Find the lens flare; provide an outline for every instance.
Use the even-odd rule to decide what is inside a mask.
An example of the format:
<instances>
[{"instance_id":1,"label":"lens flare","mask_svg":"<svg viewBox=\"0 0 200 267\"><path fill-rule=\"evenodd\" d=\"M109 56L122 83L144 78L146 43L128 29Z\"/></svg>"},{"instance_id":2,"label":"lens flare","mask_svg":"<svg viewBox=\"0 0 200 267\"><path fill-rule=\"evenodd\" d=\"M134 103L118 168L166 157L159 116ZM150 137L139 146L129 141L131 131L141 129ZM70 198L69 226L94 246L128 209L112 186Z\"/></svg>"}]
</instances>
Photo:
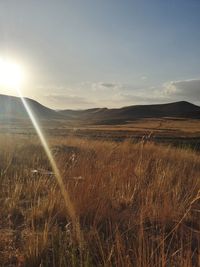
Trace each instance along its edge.
<instances>
[{"instance_id":1,"label":"lens flare","mask_svg":"<svg viewBox=\"0 0 200 267\"><path fill-rule=\"evenodd\" d=\"M36 120L28 104L22 94L19 88L16 88L18 94L21 99L24 106L28 114L35 129L44 149L47 156L52 167L52 169L54 173L60 188L62 195L64 199L67 211L70 218L71 218L75 233L76 238L80 246L82 240L79 222L78 217L76 214L73 203L72 202L66 189L61 175L53 156L46 140Z\"/></svg>"},{"instance_id":2,"label":"lens flare","mask_svg":"<svg viewBox=\"0 0 200 267\"><path fill-rule=\"evenodd\" d=\"M67 212L69 217L71 218L75 233L75 237L81 246L81 239L82 241L78 217L75 211L74 206L65 187L62 177L50 149L42 131L28 104L26 100L21 93L20 88L22 82L24 78L24 73L19 65L15 63L8 59L4 59L0 58L0 86L4 86L5 88L14 90L18 94L33 125L39 138L44 149L56 178L61 191L62 196L63 196L66 207Z\"/></svg>"}]
</instances>

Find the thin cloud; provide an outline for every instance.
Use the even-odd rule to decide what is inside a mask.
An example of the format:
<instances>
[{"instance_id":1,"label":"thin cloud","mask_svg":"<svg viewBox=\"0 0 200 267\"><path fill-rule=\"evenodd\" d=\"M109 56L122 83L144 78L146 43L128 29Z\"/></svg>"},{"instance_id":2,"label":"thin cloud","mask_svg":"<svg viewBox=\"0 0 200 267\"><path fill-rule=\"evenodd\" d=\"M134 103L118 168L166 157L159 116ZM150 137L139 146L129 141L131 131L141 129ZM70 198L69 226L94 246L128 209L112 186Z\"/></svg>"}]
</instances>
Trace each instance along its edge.
<instances>
[{"instance_id":1,"label":"thin cloud","mask_svg":"<svg viewBox=\"0 0 200 267\"><path fill-rule=\"evenodd\" d=\"M200 102L200 79L189 79L187 80L171 81L171 82L164 84L164 94L169 97L171 98L187 100L187 101Z\"/></svg>"},{"instance_id":2,"label":"thin cloud","mask_svg":"<svg viewBox=\"0 0 200 267\"><path fill-rule=\"evenodd\" d=\"M93 91L115 91L121 88L121 84L117 83L113 83L101 82L98 82L90 84L89 88L90 87L91 87Z\"/></svg>"},{"instance_id":3,"label":"thin cloud","mask_svg":"<svg viewBox=\"0 0 200 267\"><path fill-rule=\"evenodd\" d=\"M101 83L101 86L109 88L114 88L119 85L115 83Z\"/></svg>"},{"instance_id":4,"label":"thin cloud","mask_svg":"<svg viewBox=\"0 0 200 267\"><path fill-rule=\"evenodd\" d=\"M85 82L76 84L72 87L67 86L65 87L61 86L53 88L48 91L45 87L38 93L38 100L50 107L60 109L84 109L96 107L104 107L115 108L124 106L146 104L151 104L172 102L184 100L200 105L200 79L191 79L189 80L180 80L167 82L158 86L152 86L146 87L139 84L124 84L109 82ZM51 95L47 92L52 91ZM39 94L42 98L39 99Z\"/></svg>"},{"instance_id":5,"label":"thin cloud","mask_svg":"<svg viewBox=\"0 0 200 267\"><path fill-rule=\"evenodd\" d=\"M147 80L147 76L141 76L141 80Z\"/></svg>"},{"instance_id":6,"label":"thin cloud","mask_svg":"<svg viewBox=\"0 0 200 267\"><path fill-rule=\"evenodd\" d=\"M60 95L53 94L46 96L46 100L55 108L72 109L76 109L93 107L95 104L95 103L84 97L75 95Z\"/></svg>"}]
</instances>

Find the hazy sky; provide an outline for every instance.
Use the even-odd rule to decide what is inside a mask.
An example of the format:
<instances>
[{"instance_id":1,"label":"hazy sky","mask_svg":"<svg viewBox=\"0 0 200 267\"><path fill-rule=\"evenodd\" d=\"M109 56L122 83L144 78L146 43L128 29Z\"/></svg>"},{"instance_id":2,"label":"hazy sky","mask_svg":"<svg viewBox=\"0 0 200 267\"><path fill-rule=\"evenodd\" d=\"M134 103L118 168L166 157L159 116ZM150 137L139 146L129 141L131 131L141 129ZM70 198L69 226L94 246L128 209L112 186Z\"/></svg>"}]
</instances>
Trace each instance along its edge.
<instances>
[{"instance_id":1,"label":"hazy sky","mask_svg":"<svg viewBox=\"0 0 200 267\"><path fill-rule=\"evenodd\" d=\"M126 105L165 102L180 100L187 100L200 105L200 0L51 0L0 0L0 57L7 57L11 58L23 66L27 74L27 78L23 86L23 91L26 96L33 98L50 107L57 108L87 108L99 106L117 107ZM6 88L0 87L0 93L15 94Z\"/></svg>"}]
</instances>

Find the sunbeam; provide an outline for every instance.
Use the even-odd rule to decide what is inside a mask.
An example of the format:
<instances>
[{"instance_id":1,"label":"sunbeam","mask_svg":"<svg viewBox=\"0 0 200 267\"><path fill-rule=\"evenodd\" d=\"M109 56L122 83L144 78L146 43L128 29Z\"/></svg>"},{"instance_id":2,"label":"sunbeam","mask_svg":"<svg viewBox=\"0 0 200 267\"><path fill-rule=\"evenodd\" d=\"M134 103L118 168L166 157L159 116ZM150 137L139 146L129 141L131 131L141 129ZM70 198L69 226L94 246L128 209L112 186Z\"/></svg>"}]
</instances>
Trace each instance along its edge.
<instances>
[{"instance_id":1,"label":"sunbeam","mask_svg":"<svg viewBox=\"0 0 200 267\"><path fill-rule=\"evenodd\" d=\"M66 205L67 212L72 221L74 229L76 234L76 238L80 241L80 232L79 221L72 202L66 189L61 175L51 151L39 125L27 102L23 96L20 88L21 84L24 79L24 72L20 65L6 58L0 58L0 85L7 89L11 89L13 92L17 93L20 98L33 125L39 138L47 156L51 165L59 186Z\"/></svg>"},{"instance_id":2,"label":"sunbeam","mask_svg":"<svg viewBox=\"0 0 200 267\"><path fill-rule=\"evenodd\" d=\"M78 216L77 215L73 204L66 189L61 175L54 158L49 147L47 142L41 129L29 106L18 87L17 92L27 112L34 127L43 147L48 158L58 183L63 197L65 202L66 207L69 217L71 218L75 233L77 241L78 241L80 245L81 239L81 234Z\"/></svg>"}]
</instances>

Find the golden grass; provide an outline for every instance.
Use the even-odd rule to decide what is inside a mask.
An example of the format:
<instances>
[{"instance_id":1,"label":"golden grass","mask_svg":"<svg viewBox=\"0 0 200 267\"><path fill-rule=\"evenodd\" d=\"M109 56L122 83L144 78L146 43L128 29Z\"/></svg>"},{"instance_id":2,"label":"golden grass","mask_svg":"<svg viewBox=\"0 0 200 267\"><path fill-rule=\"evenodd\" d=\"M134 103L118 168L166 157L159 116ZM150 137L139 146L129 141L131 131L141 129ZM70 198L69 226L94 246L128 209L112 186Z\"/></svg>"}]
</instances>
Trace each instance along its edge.
<instances>
[{"instance_id":1,"label":"golden grass","mask_svg":"<svg viewBox=\"0 0 200 267\"><path fill-rule=\"evenodd\" d=\"M183 267L200 266L200 155L191 151L148 143L131 144L127 141L122 143L95 141L74 138L68 139L62 138L50 139L49 141L68 191L78 214L83 237L83 245L80 250L73 235L72 224L66 212L64 201L43 150L36 138L12 137L0 138L0 179L1 183L0 194L0 266L71 266L141 266L178 266Z\"/></svg>"},{"instance_id":2,"label":"golden grass","mask_svg":"<svg viewBox=\"0 0 200 267\"><path fill-rule=\"evenodd\" d=\"M151 132L153 136L162 137L188 137L186 138L199 137L200 135L200 120L196 119L178 118L147 118L145 119L139 119L134 121L130 121L124 124L106 125L102 125L88 124L89 122L78 121L78 122L69 121L61 120L41 120L40 122L44 130L48 133L55 136L62 135L71 135L87 137L90 135L105 136L110 135L112 141L112 136L116 135L118 137L122 136L125 137L142 136ZM35 131L30 121L26 120L21 120L11 121L9 120L5 122L0 120L0 134L4 135L7 133L30 135L34 135Z\"/></svg>"},{"instance_id":3,"label":"golden grass","mask_svg":"<svg viewBox=\"0 0 200 267\"><path fill-rule=\"evenodd\" d=\"M163 136L174 137L172 136L181 137L179 136L186 137L195 137L199 136L200 132L200 122L198 119L194 119L166 118L148 118L146 119L141 119L126 123L127 124L115 125L103 125L93 126L95 125L80 128L80 129L95 130L101 132L109 131L114 133L117 132L122 132L127 131L127 134L137 134L142 135L148 133L146 132L151 132L157 136Z\"/></svg>"}]
</instances>

